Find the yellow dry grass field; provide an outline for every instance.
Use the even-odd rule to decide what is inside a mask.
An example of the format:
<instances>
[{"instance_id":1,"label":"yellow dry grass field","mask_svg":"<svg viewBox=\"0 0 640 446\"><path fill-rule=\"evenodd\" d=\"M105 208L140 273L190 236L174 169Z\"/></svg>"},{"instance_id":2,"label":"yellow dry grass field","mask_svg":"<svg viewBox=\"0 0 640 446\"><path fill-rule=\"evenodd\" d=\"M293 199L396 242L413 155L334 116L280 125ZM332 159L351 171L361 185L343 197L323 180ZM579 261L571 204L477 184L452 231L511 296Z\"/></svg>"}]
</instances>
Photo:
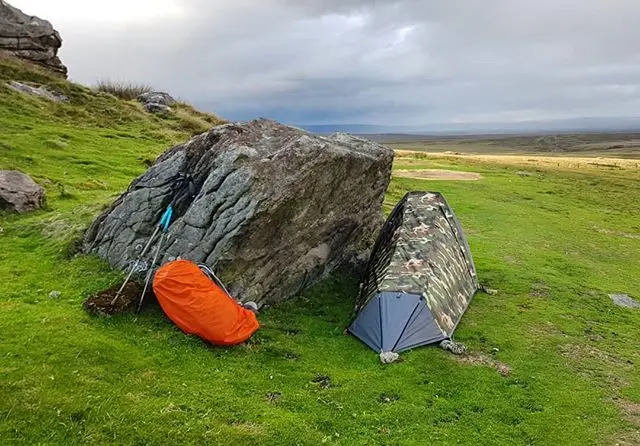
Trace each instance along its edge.
<instances>
[{"instance_id":1,"label":"yellow dry grass field","mask_svg":"<svg viewBox=\"0 0 640 446\"><path fill-rule=\"evenodd\" d=\"M482 154L467 154L447 152L429 152L419 151L395 150L397 158L438 158L466 160L494 164L518 166L525 166L543 168L565 169L569 170L578 169L606 169L629 170L640 170L640 160L608 157L582 157L526 155L504 155Z\"/></svg>"}]
</instances>

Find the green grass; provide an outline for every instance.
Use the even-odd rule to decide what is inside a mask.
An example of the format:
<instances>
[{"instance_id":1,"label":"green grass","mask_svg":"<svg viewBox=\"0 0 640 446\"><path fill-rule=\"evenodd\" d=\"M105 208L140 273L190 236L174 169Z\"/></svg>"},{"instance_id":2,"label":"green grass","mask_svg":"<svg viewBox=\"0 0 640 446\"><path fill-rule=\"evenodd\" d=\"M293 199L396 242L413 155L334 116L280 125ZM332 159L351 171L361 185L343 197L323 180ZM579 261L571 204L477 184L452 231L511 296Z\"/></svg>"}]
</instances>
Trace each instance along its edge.
<instances>
[{"instance_id":1,"label":"green grass","mask_svg":"<svg viewBox=\"0 0 640 446\"><path fill-rule=\"evenodd\" d=\"M23 96L0 85L0 168L18 168L31 174L48 189L48 208L29 215L0 215L0 444L168 444L313 445L536 444L638 444L640 437L634 418L621 407L640 403L639 361L640 311L614 307L606 293L621 291L640 298L640 212L639 171L570 171L532 170L530 177L515 174L523 168L429 158L412 162L411 169L437 167L481 172L483 179L476 182L433 182L394 177L385 204L387 211L408 189L443 191L459 217L468 236L481 281L500 291L494 296L478 293L455 334L475 354L483 354L509 365L512 373L504 378L491 366L462 364L453 355L436 348L422 348L402 354L403 362L382 366L375 354L353 337L342 335L355 299L358 278L337 275L295 299L270 309L259 316L263 327L247 345L217 349L181 333L155 307L137 317L126 315L106 319L89 316L80 306L85 297L122 279L95 257L73 256L74 240L102 207L112 201L162 150L190 134L171 127L176 123L146 114L129 102L94 94L80 86L57 83L72 99L70 104L57 105ZM11 68L31 82L59 82L31 70ZM47 297L53 289L62 292L59 300ZM398 158L396 168L407 168L407 160Z\"/></svg>"}]
</instances>

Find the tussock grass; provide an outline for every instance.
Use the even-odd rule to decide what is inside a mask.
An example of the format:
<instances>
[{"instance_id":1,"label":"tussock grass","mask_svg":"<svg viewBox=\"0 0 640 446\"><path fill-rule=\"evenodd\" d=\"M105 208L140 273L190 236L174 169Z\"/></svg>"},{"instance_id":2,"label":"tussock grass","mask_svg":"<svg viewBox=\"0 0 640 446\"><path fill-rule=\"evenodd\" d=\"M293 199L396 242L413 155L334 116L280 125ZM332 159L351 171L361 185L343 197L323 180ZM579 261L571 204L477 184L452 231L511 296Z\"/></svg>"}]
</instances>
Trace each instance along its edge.
<instances>
[{"instance_id":1,"label":"tussock grass","mask_svg":"<svg viewBox=\"0 0 640 446\"><path fill-rule=\"evenodd\" d=\"M108 93L122 100L134 100L143 93L147 93L153 91L153 89L150 85L131 82L100 80L95 87L95 90L101 92Z\"/></svg>"},{"instance_id":2,"label":"tussock grass","mask_svg":"<svg viewBox=\"0 0 640 446\"><path fill-rule=\"evenodd\" d=\"M208 130L213 126L221 124L225 122L217 116L215 114L203 112L196 109L186 102L180 101L172 107L173 111L173 119L169 126L177 131L186 132L193 136L204 132Z\"/></svg>"}]
</instances>

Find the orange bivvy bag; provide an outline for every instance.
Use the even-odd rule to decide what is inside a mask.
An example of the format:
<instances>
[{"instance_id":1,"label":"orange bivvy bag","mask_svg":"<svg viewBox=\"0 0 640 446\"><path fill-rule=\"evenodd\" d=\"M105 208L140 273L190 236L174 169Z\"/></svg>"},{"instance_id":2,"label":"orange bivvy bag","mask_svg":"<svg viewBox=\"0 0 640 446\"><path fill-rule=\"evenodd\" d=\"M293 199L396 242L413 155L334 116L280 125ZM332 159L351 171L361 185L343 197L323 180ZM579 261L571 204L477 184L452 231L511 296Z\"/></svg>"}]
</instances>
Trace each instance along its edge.
<instances>
[{"instance_id":1,"label":"orange bivvy bag","mask_svg":"<svg viewBox=\"0 0 640 446\"><path fill-rule=\"evenodd\" d=\"M205 340L217 345L231 345L241 343L249 339L259 327L256 315L251 311L242 307L219 286L207 277L194 262L186 260L178 260L166 264L157 270L153 282L153 290L164 312L180 329L189 334L194 334Z\"/></svg>"}]
</instances>

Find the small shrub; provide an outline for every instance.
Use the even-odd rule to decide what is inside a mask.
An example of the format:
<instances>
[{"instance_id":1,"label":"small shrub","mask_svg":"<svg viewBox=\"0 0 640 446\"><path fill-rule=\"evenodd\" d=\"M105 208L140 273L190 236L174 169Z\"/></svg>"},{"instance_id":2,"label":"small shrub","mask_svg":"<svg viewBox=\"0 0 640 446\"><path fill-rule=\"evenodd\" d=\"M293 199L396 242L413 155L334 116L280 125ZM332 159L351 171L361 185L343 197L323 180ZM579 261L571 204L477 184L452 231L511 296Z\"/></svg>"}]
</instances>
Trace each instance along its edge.
<instances>
[{"instance_id":1,"label":"small shrub","mask_svg":"<svg viewBox=\"0 0 640 446\"><path fill-rule=\"evenodd\" d=\"M130 82L116 82L105 80L100 80L94 90L101 92L108 93L121 99L126 100L134 100L141 94L153 91L151 86L144 84L138 84Z\"/></svg>"}]
</instances>

